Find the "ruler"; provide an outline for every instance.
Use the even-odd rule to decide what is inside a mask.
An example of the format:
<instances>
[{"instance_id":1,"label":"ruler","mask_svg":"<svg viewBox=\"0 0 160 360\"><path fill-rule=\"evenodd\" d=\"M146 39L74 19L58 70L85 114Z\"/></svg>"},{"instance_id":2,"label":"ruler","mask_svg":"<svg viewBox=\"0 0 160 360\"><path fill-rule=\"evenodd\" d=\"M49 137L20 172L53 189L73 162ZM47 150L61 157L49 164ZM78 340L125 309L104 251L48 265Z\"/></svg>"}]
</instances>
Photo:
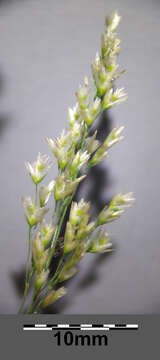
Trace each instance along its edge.
<instances>
[{"instance_id":1,"label":"ruler","mask_svg":"<svg viewBox=\"0 0 160 360\"><path fill-rule=\"evenodd\" d=\"M116 330L120 331L129 330L138 330L139 327L138 324L119 324L121 323L113 324L91 324L93 323L87 324L63 324L59 323L57 324L24 324L23 326L23 330L32 331L44 331L61 330L65 330L63 331L69 330L94 331L105 331Z\"/></svg>"}]
</instances>

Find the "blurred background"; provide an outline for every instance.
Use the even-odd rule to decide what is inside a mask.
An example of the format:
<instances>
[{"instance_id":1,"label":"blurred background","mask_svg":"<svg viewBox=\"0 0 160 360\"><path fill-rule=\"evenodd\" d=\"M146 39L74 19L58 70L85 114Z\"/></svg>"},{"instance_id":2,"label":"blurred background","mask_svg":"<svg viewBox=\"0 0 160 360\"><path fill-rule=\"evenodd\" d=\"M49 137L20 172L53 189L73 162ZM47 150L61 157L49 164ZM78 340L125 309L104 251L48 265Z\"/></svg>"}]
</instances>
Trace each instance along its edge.
<instances>
[{"instance_id":1,"label":"blurred background","mask_svg":"<svg viewBox=\"0 0 160 360\"><path fill-rule=\"evenodd\" d=\"M105 16L116 9L122 17L118 35L122 41L122 50L119 58L120 68L127 70L126 74L118 80L117 85L126 88L129 98L127 102L104 114L97 124L99 137L102 141L114 125L125 125L125 140L110 150L110 158L89 173L88 177L78 195L91 200L93 205L93 213L97 213L109 199L118 192L126 192L133 191L136 198L136 205L127 211L123 217L106 228L111 233L115 251L110 255L101 256L88 254L81 263L79 274L68 282L68 294L53 307L53 312L69 314L135 314L156 313L160 312L160 282L159 191L160 177L159 154L160 150L159 81L160 41L160 2L156 0L87 0L56 0L0 0L0 170L0 314L17 314L23 290L24 268L27 249L27 226L24 219L21 201L22 196L32 195L33 189L31 181L25 170L24 161L34 161L39 151L52 156L44 138L58 136L67 123L67 106L73 106L76 100L74 94L85 75L91 76L90 65L100 47L100 37L104 29ZM50 175L56 177L57 170L55 165Z\"/></svg>"}]
</instances>

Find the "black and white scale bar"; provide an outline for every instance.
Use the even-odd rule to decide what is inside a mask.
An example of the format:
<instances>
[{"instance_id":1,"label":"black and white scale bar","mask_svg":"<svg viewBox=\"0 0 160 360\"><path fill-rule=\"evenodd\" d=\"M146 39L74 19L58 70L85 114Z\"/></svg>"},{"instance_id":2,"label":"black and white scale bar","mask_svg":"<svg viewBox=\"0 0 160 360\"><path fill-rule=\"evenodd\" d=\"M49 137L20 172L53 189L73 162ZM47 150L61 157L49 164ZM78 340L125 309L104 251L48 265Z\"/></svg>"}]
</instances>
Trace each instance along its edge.
<instances>
[{"instance_id":1,"label":"black and white scale bar","mask_svg":"<svg viewBox=\"0 0 160 360\"><path fill-rule=\"evenodd\" d=\"M43 331L62 330L78 330L85 331L83 330L92 331L94 330L99 331L120 330L138 330L138 324L120 324L116 323L118 324L27 324L23 325L23 330Z\"/></svg>"}]
</instances>

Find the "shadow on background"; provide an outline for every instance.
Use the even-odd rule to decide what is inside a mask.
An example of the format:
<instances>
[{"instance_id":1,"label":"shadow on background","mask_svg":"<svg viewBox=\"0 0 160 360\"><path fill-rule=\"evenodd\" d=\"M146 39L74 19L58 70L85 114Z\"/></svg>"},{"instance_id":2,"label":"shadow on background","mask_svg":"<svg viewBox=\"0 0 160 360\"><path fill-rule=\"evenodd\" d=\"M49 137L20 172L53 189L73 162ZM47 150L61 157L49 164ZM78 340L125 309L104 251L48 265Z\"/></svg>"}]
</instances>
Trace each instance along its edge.
<instances>
[{"instance_id":1,"label":"shadow on background","mask_svg":"<svg viewBox=\"0 0 160 360\"><path fill-rule=\"evenodd\" d=\"M110 186L111 182L110 173L109 168L106 167L106 163L103 162L90 169L89 170L88 175L89 189L86 200L91 202L92 210L92 215L96 216L103 208L104 206L110 202L111 198L105 198L107 192ZM104 111L99 120L98 121L97 132L97 137L100 142L103 143L105 139L109 134L112 128L112 122L111 120L109 111ZM94 128L92 132L96 131L95 130Z\"/></svg>"},{"instance_id":2,"label":"shadow on background","mask_svg":"<svg viewBox=\"0 0 160 360\"><path fill-rule=\"evenodd\" d=\"M89 190L85 199L86 200L91 202L91 216L95 215L112 199L104 198L104 193L106 193L111 183L110 175L109 170L106 166L107 165L103 163L94 167L89 170L87 176L87 180L89 184ZM99 280L100 266L114 254L115 253L95 254L90 255L94 257L89 269L83 278L77 283L76 292L80 291L85 290L86 287L93 286ZM55 304L45 309L44 313L49 314L60 313L65 310L67 313L67 309L68 303L70 306L74 296L70 287L70 285L72 282L72 278L67 281L67 286L69 289L68 293L65 297L61 299ZM111 130L112 122L108 111L105 111L98 120L97 125L95 124L97 131L97 137L102 143ZM11 274L11 278L14 284L17 291L18 295L22 297L24 291L25 275L25 267L19 273L15 272ZM58 242L56 249L57 256L53 258L51 266L51 274L53 275L57 267L57 265L61 256L62 248L60 243ZM83 188L85 191L85 181L80 184L77 192L73 200L78 201L82 196ZM64 235L66 223L68 219L70 210L69 208L65 218L63 229L62 227L60 242L62 241ZM96 130L93 128L92 133ZM80 264L79 269L80 271Z\"/></svg>"},{"instance_id":3,"label":"shadow on background","mask_svg":"<svg viewBox=\"0 0 160 360\"><path fill-rule=\"evenodd\" d=\"M114 251L112 252L105 253L99 254L91 254L94 258L87 272L77 285L77 291L85 290L88 286L94 286L100 278L101 274L100 273L100 268L103 263L107 261L113 256L114 256ZM114 249L115 251L115 248Z\"/></svg>"},{"instance_id":4,"label":"shadow on background","mask_svg":"<svg viewBox=\"0 0 160 360\"><path fill-rule=\"evenodd\" d=\"M91 254L89 255L93 256L93 261L88 269L86 273L81 279L80 281L77 281L77 285L75 290L73 293L72 288L72 282L73 278L69 279L60 285L66 287L68 291L66 295L60 299L53 305L49 306L45 309L43 313L46 314L56 314L64 312L64 310L67 315L67 310L68 304L71 308L71 306L74 301L75 296L78 297L78 293L84 291L85 291L86 288L95 286L98 281L100 280L101 276L101 267L103 264L114 256L114 250L113 252L101 254ZM79 273L81 267L79 263L78 269L79 267Z\"/></svg>"},{"instance_id":5,"label":"shadow on background","mask_svg":"<svg viewBox=\"0 0 160 360\"><path fill-rule=\"evenodd\" d=\"M19 0L0 0L0 6L4 6L3 7L5 6L12 5L18 2L20 3L22 0L21 1Z\"/></svg>"},{"instance_id":6,"label":"shadow on background","mask_svg":"<svg viewBox=\"0 0 160 360\"><path fill-rule=\"evenodd\" d=\"M10 119L8 115L6 114L0 113L0 141L1 139L1 138L6 130L6 128L9 124L10 123Z\"/></svg>"},{"instance_id":7,"label":"shadow on background","mask_svg":"<svg viewBox=\"0 0 160 360\"><path fill-rule=\"evenodd\" d=\"M5 114L7 113L2 113L0 109L0 139L3 136L4 132L5 131L7 126L9 125L11 121L9 120L11 120L9 116L9 115ZM0 98L3 93L4 93L5 89L5 80L4 76L1 71L0 76Z\"/></svg>"}]
</instances>

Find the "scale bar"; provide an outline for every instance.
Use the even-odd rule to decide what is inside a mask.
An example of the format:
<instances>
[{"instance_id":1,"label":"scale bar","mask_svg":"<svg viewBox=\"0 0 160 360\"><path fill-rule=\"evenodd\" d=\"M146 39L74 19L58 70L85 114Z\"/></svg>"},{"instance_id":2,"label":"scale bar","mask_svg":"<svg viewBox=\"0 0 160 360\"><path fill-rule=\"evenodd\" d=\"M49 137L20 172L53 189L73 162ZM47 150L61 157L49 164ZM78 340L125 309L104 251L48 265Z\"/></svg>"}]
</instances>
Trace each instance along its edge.
<instances>
[{"instance_id":1,"label":"scale bar","mask_svg":"<svg viewBox=\"0 0 160 360\"><path fill-rule=\"evenodd\" d=\"M35 327L46 327L48 325L44 324L35 324Z\"/></svg>"},{"instance_id":2,"label":"scale bar","mask_svg":"<svg viewBox=\"0 0 160 360\"><path fill-rule=\"evenodd\" d=\"M120 324L116 323L118 324L24 324L23 326L23 330L35 331L39 330L43 331L62 330L69 330L94 331L98 331L121 330L138 330L139 327L138 324Z\"/></svg>"},{"instance_id":3,"label":"scale bar","mask_svg":"<svg viewBox=\"0 0 160 360\"><path fill-rule=\"evenodd\" d=\"M36 330L41 331L45 331L43 330L48 331L52 331L52 328L42 327L43 328L37 327L33 328L35 327L23 327L23 330L28 331L26 330L33 331L38 331Z\"/></svg>"},{"instance_id":4,"label":"scale bar","mask_svg":"<svg viewBox=\"0 0 160 360\"><path fill-rule=\"evenodd\" d=\"M104 327L106 328L100 327L94 327L90 328L86 327L85 329L84 327L79 330L82 330L93 331L97 330L95 331L99 330L97 331L109 331L109 328Z\"/></svg>"}]
</instances>

